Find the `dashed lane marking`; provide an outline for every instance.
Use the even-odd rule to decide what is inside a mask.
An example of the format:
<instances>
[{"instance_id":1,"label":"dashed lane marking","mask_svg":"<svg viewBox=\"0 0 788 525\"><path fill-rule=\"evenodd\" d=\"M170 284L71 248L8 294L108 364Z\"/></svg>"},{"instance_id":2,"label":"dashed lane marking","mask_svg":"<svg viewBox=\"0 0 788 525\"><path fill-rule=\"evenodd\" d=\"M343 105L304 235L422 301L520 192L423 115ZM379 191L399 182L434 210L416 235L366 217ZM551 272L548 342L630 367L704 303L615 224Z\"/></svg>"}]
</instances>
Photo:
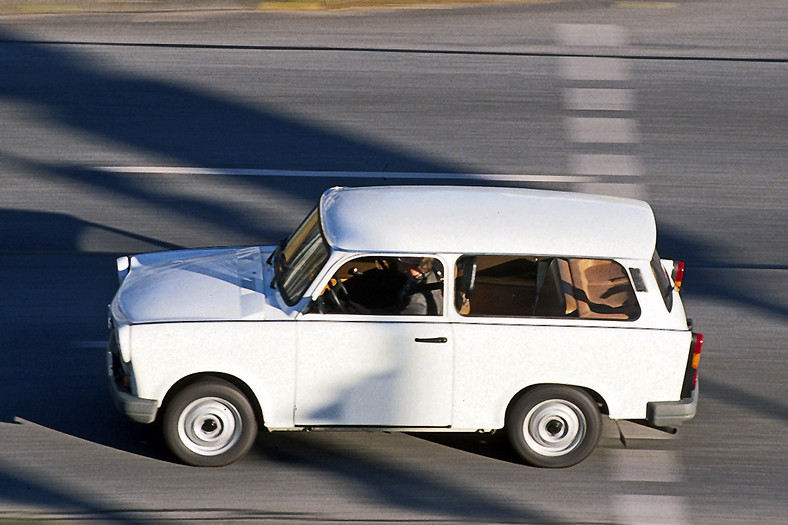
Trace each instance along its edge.
<instances>
[{"instance_id":1,"label":"dashed lane marking","mask_svg":"<svg viewBox=\"0 0 788 525\"><path fill-rule=\"evenodd\" d=\"M628 60L616 58L596 57L576 57L560 57L560 63L561 73L564 78L568 80L589 81L625 81L630 80L631 76L630 67Z\"/></svg>"},{"instance_id":2,"label":"dashed lane marking","mask_svg":"<svg viewBox=\"0 0 788 525\"><path fill-rule=\"evenodd\" d=\"M616 523L622 525L680 525L689 523L684 498L675 496L655 495L644 495L626 494L615 497L613 504Z\"/></svg>"},{"instance_id":3,"label":"dashed lane marking","mask_svg":"<svg viewBox=\"0 0 788 525\"><path fill-rule=\"evenodd\" d=\"M639 157L633 155L615 154L571 154L569 160L569 171L574 174L581 175L637 176L644 176L644 169Z\"/></svg>"},{"instance_id":4,"label":"dashed lane marking","mask_svg":"<svg viewBox=\"0 0 788 525\"><path fill-rule=\"evenodd\" d=\"M635 99L634 90L630 89L575 88L564 89L564 105L566 109L577 111L632 111L635 107Z\"/></svg>"},{"instance_id":5,"label":"dashed lane marking","mask_svg":"<svg viewBox=\"0 0 788 525\"><path fill-rule=\"evenodd\" d=\"M627 449L612 451L613 469L612 478L618 481L635 482L648 482L671 483L682 481L682 467L679 455L676 451L660 450L634 450Z\"/></svg>"},{"instance_id":6,"label":"dashed lane marking","mask_svg":"<svg viewBox=\"0 0 788 525\"><path fill-rule=\"evenodd\" d=\"M625 29L621 26L616 25L594 24L556 24L555 28L558 41L567 46L622 46L627 44L627 35Z\"/></svg>"},{"instance_id":7,"label":"dashed lane marking","mask_svg":"<svg viewBox=\"0 0 788 525\"><path fill-rule=\"evenodd\" d=\"M599 117L568 117L566 123L569 141L579 143L631 144L639 142L639 138L635 119Z\"/></svg>"}]
</instances>

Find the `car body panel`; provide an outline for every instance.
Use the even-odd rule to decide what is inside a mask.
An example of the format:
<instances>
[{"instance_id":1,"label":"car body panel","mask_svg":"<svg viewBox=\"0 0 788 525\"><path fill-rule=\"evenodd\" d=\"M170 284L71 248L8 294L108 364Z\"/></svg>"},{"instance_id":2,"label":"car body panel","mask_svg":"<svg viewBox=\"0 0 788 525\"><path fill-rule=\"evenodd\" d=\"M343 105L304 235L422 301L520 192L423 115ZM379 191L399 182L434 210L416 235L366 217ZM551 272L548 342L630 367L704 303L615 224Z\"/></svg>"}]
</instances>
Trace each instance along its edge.
<instances>
[{"instance_id":1,"label":"car body panel","mask_svg":"<svg viewBox=\"0 0 788 525\"><path fill-rule=\"evenodd\" d=\"M384 188L335 188L324 193L321 202L321 215L327 240L336 249L354 252L501 253L534 253L546 255L569 255L591 257L649 259L653 253L656 240L656 227L652 210L644 201L562 192L508 188L397 186Z\"/></svg>"},{"instance_id":2,"label":"car body panel","mask_svg":"<svg viewBox=\"0 0 788 525\"><path fill-rule=\"evenodd\" d=\"M120 287L109 309L117 350L110 350L110 374L116 386L127 380L129 389L116 398L129 405L135 397L144 402L147 421L151 402L161 407L179 386L206 375L232 379L258 405L266 428L274 430L351 426L405 429L471 431L503 428L508 407L519 393L533 386L547 384L570 385L593 393L613 419L645 419L652 411L663 421L683 421L693 416L695 403L680 399L692 337L678 292L672 289L673 307L669 312L650 265L656 242L656 226L651 208L642 201L513 188L391 187L383 188L334 188L323 193L319 208L324 238L331 251L302 294L288 303L275 287L275 246L193 249L130 256L118 259ZM640 313L624 320L550 316L469 316L459 312L459 259L470 254L514 254L520 256L595 258L619 264L627 281L635 271L641 282L632 293ZM353 276L336 276L337 270L355 258L376 256L394 258L430 257L441 262L442 312L435 316L321 313L317 305L329 287ZM428 217L428 227L413 227ZM671 260L662 264L669 274Z\"/></svg>"},{"instance_id":3,"label":"car body panel","mask_svg":"<svg viewBox=\"0 0 788 525\"><path fill-rule=\"evenodd\" d=\"M296 426L314 426L355 425L397 427L449 427L452 423L453 340L449 323L434 319L430 322L407 321L412 316L363 316L310 314L297 321L298 353L296 364Z\"/></svg>"}]
</instances>

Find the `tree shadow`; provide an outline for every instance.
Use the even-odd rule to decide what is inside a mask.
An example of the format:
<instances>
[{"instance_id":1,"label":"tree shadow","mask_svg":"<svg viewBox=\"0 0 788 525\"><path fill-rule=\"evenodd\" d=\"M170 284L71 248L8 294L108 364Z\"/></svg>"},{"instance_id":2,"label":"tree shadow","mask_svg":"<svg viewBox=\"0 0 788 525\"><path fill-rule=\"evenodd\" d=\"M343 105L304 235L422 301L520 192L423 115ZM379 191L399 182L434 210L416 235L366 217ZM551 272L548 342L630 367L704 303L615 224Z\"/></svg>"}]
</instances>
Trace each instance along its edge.
<instances>
[{"instance_id":1,"label":"tree shadow","mask_svg":"<svg viewBox=\"0 0 788 525\"><path fill-rule=\"evenodd\" d=\"M186 166L373 172L450 173L457 170L448 162L425 158L285 116L272 108L255 108L160 81L106 71L78 54L52 45L25 43L0 29L0 99L32 105L63 126L149 155L153 159L176 159ZM80 238L88 229L96 229L159 249L174 248L175 243L80 220L65 214L0 209L0 280L6 306L0 324L4 365L0 373L0 421L12 422L17 416L89 441L148 457L169 459L148 427L133 426L118 416L107 395L103 351L72 346L71 341L102 339L105 335L104 309L116 286L112 256L81 254ZM383 465L357 455L318 446L294 435L280 439L278 448L263 450L271 459L325 469L366 486L377 499L408 508L482 521L532 521L550 523L552 518L535 511L525 512L443 481L431 480L415 472ZM141 179L102 172L76 162L45 165L29 159L15 159L35 166L45 180L75 182L95 189L110 198L121 197L173 212L186 219L205 221L267 242L281 233L275 226L249 224L241 212L214 199L161 196ZM694 293L754 307L764 312L785 317L788 313L785 304L758 296L736 284L699 279L689 283ZM718 262L720 249L678 232L660 231L661 255L687 260L689 269ZM424 438L483 456L509 461L508 453L474 436L428 436ZM315 190L298 179L247 179L249 184L313 200ZM13 486L11 497L24 501L24 479L0 468L0 486ZM33 501L52 497L71 502L72 498L38 485ZM53 265L40 259L47 252L60 257L58 275L41 275ZM767 414L784 417L783 405L766 406ZM717 385L724 400L739 393ZM86 318L95 319L89 331L82 329ZM88 509L102 509L100 504L81 502Z\"/></svg>"}]
</instances>

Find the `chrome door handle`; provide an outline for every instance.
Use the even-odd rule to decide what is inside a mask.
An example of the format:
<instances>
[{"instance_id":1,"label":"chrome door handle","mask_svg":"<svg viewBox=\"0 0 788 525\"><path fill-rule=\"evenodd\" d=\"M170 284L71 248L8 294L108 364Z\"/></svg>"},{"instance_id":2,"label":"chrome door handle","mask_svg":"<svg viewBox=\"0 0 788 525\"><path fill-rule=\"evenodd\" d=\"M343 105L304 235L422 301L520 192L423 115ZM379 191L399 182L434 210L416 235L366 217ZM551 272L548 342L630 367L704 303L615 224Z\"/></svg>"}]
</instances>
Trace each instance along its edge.
<instances>
[{"instance_id":1,"label":"chrome door handle","mask_svg":"<svg viewBox=\"0 0 788 525\"><path fill-rule=\"evenodd\" d=\"M449 338L445 337L435 337L433 338L417 338L416 337L415 342L424 343L447 343Z\"/></svg>"}]
</instances>

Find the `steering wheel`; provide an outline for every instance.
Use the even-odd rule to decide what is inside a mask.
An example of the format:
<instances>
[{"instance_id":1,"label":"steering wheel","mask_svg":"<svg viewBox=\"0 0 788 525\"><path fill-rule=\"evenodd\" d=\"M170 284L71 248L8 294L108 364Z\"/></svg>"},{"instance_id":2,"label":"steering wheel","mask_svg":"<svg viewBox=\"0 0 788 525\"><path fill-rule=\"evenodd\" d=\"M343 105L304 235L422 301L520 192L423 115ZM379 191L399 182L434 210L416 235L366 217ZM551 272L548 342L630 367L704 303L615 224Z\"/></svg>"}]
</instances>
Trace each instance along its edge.
<instances>
[{"instance_id":1,"label":"steering wheel","mask_svg":"<svg viewBox=\"0 0 788 525\"><path fill-rule=\"evenodd\" d=\"M327 293L328 295L342 313L348 313L348 310L345 305L343 300L340 298L340 294L343 295L346 300L349 299L349 295L346 289L342 283L338 278L335 284L331 284L331 282L329 282ZM338 295L337 290L339 290L339 294Z\"/></svg>"}]
</instances>

